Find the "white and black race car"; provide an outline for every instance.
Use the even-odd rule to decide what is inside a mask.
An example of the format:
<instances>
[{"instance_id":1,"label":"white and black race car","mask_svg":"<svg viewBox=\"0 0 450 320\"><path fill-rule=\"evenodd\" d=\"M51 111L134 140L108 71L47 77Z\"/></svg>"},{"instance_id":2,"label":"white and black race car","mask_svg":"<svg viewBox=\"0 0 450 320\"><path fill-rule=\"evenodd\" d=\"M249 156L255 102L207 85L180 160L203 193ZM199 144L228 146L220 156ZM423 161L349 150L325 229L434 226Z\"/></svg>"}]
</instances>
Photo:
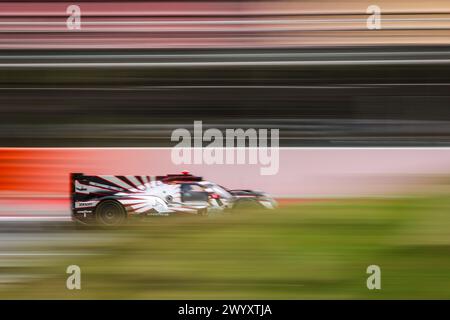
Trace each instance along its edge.
<instances>
[{"instance_id":1,"label":"white and black race car","mask_svg":"<svg viewBox=\"0 0 450 320\"><path fill-rule=\"evenodd\" d=\"M203 215L215 212L247 207L258 207L272 209L277 205L275 200L265 193L248 190L229 190L217 184L204 180L200 177L194 176L185 171L180 174L168 174L164 176L143 176L85 175L81 173L71 173L71 207L73 220L86 224L97 224L111 226L123 224L130 217L168 216L181 213L190 213Z\"/></svg>"}]
</instances>

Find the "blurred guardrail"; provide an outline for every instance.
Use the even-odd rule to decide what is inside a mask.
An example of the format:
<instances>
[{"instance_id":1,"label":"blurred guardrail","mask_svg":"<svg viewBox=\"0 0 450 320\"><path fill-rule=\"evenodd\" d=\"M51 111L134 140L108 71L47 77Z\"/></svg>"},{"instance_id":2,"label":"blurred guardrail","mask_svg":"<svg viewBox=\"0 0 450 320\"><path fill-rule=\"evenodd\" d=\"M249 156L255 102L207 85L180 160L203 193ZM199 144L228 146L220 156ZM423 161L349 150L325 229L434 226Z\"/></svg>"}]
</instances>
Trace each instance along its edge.
<instances>
[{"instance_id":1,"label":"blurred guardrail","mask_svg":"<svg viewBox=\"0 0 450 320\"><path fill-rule=\"evenodd\" d=\"M227 128L280 128L281 146L447 146L450 142L450 113L447 108L450 103L450 48L445 46L429 47L381 47L248 50L167 50L158 51L138 50L112 52L93 50L69 51L44 51L28 50L0 52L0 145L8 146L171 146L170 135L175 128L191 128L194 120L202 120L205 126L223 130Z\"/></svg>"}]
</instances>

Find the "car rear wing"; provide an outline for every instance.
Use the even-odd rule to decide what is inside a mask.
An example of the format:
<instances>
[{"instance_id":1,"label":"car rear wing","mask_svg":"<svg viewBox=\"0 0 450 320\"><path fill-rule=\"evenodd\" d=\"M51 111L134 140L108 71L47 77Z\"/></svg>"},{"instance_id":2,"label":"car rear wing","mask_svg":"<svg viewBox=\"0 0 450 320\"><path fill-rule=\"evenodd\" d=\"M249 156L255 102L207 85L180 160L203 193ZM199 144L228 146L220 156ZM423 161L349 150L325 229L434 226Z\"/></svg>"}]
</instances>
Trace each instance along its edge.
<instances>
[{"instance_id":1,"label":"car rear wing","mask_svg":"<svg viewBox=\"0 0 450 320\"><path fill-rule=\"evenodd\" d=\"M74 207L74 203L76 199L76 195L75 184L76 180L80 179L85 175L82 173L71 173L70 176L70 193L71 205L72 209Z\"/></svg>"},{"instance_id":2,"label":"car rear wing","mask_svg":"<svg viewBox=\"0 0 450 320\"><path fill-rule=\"evenodd\" d=\"M70 176L70 192L73 193L75 192L75 181L78 179L83 177L85 175L82 173L71 173Z\"/></svg>"}]
</instances>

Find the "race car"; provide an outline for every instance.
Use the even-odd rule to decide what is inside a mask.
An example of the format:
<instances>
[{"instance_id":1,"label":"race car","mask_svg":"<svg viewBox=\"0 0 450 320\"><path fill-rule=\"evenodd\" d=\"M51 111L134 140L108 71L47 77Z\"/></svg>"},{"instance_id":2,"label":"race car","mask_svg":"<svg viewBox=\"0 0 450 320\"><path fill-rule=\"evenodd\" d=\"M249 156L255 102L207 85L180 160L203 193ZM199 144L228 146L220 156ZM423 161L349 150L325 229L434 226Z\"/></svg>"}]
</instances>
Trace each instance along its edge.
<instances>
[{"instance_id":1,"label":"race car","mask_svg":"<svg viewBox=\"0 0 450 320\"><path fill-rule=\"evenodd\" d=\"M71 173L71 208L73 220L85 224L95 224L107 226L115 226L123 224L131 217L141 217L164 216L187 213L203 215L246 207L258 207L270 209L275 208L277 204L275 200L265 193L249 190L229 190L215 183L204 180L200 177L192 175L184 170L181 174L169 174L162 176L141 176L87 175L76 173Z\"/></svg>"}]
</instances>

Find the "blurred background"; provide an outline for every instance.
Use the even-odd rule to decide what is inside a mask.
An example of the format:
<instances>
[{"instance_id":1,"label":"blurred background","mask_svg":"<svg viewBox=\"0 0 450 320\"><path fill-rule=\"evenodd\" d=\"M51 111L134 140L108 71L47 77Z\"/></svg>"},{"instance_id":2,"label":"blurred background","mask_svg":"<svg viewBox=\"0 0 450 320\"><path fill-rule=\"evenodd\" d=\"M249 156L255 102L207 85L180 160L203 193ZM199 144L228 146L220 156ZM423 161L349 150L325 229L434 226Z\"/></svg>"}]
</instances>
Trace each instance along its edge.
<instances>
[{"instance_id":1,"label":"blurred background","mask_svg":"<svg viewBox=\"0 0 450 320\"><path fill-rule=\"evenodd\" d=\"M450 4L448 0L397 0L199 1L26 1L0 2L0 298L167 298L190 299L200 298L293 299L316 298L450 298L450 216ZM280 208L272 213L254 211L203 218L185 216L116 230L74 230L70 222L68 173L158 175L186 170L231 188L251 188L269 192L279 200ZM194 120L203 121L203 128L264 128L280 130L280 171L274 176L259 176L259 165L174 165L170 160L171 132L178 128L192 129ZM65 268L70 264L79 264L83 272L81 292L65 290ZM381 265L383 291L367 291L365 269L372 264ZM368 7L376 4L381 10L381 30L367 29ZM81 11L81 29L67 29L68 6L77 4Z\"/></svg>"},{"instance_id":2,"label":"blurred background","mask_svg":"<svg viewBox=\"0 0 450 320\"><path fill-rule=\"evenodd\" d=\"M417 1L402 0L358 1L297 1L125 1L77 1L81 14L81 30L68 30L66 9L72 2L17 1L0 3L0 142L2 146L168 146L170 134L174 128L192 126L194 120L203 120L205 128L250 127L281 128L281 145L286 146L444 146L449 144L449 73L450 5L447 0ZM371 15L365 12L371 4L381 8L381 30L367 30L367 20Z\"/></svg>"}]
</instances>

